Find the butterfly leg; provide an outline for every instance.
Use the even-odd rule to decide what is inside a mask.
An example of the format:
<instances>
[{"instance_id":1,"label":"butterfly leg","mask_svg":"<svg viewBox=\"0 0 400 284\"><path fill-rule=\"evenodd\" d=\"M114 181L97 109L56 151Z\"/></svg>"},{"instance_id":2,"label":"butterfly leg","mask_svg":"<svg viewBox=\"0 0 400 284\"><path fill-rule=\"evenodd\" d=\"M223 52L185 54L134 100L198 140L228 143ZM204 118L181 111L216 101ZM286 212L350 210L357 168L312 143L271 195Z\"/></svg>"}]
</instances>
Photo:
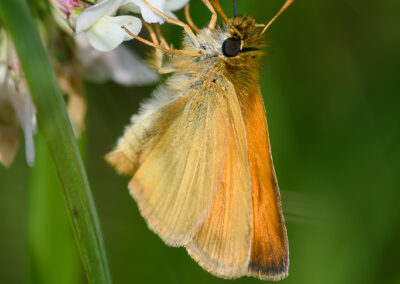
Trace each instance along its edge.
<instances>
[{"instance_id":1,"label":"butterfly leg","mask_svg":"<svg viewBox=\"0 0 400 284\"><path fill-rule=\"evenodd\" d=\"M156 24L155 27L156 33L158 38L160 39L161 45L168 49L170 49L170 48L167 42L163 36L160 29L160 25L158 24ZM172 44L171 47L172 49Z\"/></svg>"},{"instance_id":2,"label":"butterfly leg","mask_svg":"<svg viewBox=\"0 0 400 284\"><path fill-rule=\"evenodd\" d=\"M189 6L190 7L189 3L187 4L186 5L184 9L185 15L186 20L191 28L197 33L201 30L194 24L194 23L191 18L190 14L190 10Z\"/></svg>"},{"instance_id":3,"label":"butterfly leg","mask_svg":"<svg viewBox=\"0 0 400 284\"><path fill-rule=\"evenodd\" d=\"M195 35L188 24L183 23L183 22L168 16L159 10L154 7L145 0L142 0L144 4L148 6L152 11L162 17L168 22L183 27L190 38L195 45L195 46L199 47L200 45Z\"/></svg>"},{"instance_id":4,"label":"butterfly leg","mask_svg":"<svg viewBox=\"0 0 400 284\"><path fill-rule=\"evenodd\" d=\"M161 46L169 50L170 49L167 42L166 41L162 35L158 24L156 24L156 34L154 31L152 27L148 24L144 22L143 21L144 27L148 30L150 37L152 41L155 45L159 45L159 43L158 38L159 38L161 42ZM162 50L156 48L155 53L155 69L156 67L158 73L162 74L166 74L175 72L175 69L171 68L167 68L162 66L163 58L163 54Z\"/></svg>"},{"instance_id":5,"label":"butterfly leg","mask_svg":"<svg viewBox=\"0 0 400 284\"><path fill-rule=\"evenodd\" d=\"M211 19L209 25L209 30L213 30L215 27L217 20L217 14L215 10L209 1L210 0L202 0L203 2L210 11L212 14Z\"/></svg>"},{"instance_id":6,"label":"butterfly leg","mask_svg":"<svg viewBox=\"0 0 400 284\"><path fill-rule=\"evenodd\" d=\"M172 55L191 56L201 56L205 53L204 52L203 50L195 51L182 50L170 49L160 45L147 40L133 33L127 28L125 26L121 26L122 29L128 34L134 38L150 46L154 47Z\"/></svg>"}]
</instances>

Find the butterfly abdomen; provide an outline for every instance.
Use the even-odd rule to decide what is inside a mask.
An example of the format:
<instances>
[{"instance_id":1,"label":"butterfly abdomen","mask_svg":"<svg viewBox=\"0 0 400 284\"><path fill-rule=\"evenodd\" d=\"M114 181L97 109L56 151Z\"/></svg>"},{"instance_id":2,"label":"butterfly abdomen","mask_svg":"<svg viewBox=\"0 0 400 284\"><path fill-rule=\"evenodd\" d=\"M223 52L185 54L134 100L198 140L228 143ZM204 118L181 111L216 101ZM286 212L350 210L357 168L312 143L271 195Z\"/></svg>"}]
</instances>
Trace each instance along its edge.
<instances>
[{"instance_id":1,"label":"butterfly abdomen","mask_svg":"<svg viewBox=\"0 0 400 284\"><path fill-rule=\"evenodd\" d=\"M107 154L105 158L111 165L115 167L117 171L121 174L130 175L134 173L139 165L139 158L143 143L146 139L146 130L145 126L140 123L137 123L126 128L123 136L118 140L116 148L111 152Z\"/></svg>"}]
</instances>

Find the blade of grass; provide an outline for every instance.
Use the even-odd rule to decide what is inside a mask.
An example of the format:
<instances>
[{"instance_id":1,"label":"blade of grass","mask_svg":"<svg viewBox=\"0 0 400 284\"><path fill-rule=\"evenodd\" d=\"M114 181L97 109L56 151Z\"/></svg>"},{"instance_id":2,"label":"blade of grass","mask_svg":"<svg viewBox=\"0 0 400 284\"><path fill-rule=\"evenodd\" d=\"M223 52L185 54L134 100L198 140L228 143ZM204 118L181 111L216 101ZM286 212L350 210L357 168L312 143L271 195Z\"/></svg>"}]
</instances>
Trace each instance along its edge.
<instances>
[{"instance_id":1,"label":"blade of grass","mask_svg":"<svg viewBox=\"0 0 400 284\"><path fill-rule=\"evenodd\" d=\"M2 21L13 40L30 90L38 111L38 117L39 130L43 133L68 205L69 213L72 222L77 243L86 272L89 283L111 283L111 279L103 239L97 214L86 174L66 111L64 102L53 71L48 58L42 45L32 17L25 1L21 0L0 0L0 16Z\"/></svg>"},{"instance_id":2,"label":"blade of grass","mask_svg":"<svg viewBox=\"0 0 400 284\"><path fill-rule=\"evenodd\" d=\"M30 185L28 219L28 276L27 283L32 284L51 284L55 283L60 284L81 283L82 277L81 262L68 217L60 183L48 150L46 142L43 136L39 133L36 137L35 141L36 149L36 162L35 167L30 170Z\"/></svg>"}]
</instances>

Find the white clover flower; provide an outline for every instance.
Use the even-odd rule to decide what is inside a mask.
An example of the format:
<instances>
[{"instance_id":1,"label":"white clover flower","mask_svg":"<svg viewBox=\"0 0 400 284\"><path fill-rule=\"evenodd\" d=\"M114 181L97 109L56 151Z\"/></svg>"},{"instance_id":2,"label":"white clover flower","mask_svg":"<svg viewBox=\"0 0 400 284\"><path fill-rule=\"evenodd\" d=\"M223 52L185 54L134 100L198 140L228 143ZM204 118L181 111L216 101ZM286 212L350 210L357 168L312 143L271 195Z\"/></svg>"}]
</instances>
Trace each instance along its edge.
<instances>
[{"instance_id":1,"label":"white clover flower","mask_svg":"<svg viewBox=\"0 0 400 284\"><path fill-rule=\"evenodd\" d=\"M126 40L133 39L125 31L121 29L122 25L126 26L132 33L137 34L141 31L142 24L139 18L132 16L113 16L122 5L126 4L127 0L105 0L88 8L77 18L76 29L76 33L85 32L86 35L91 45L96 49L104 52L112 50Z\"/></svg>"},{"instance_id":2,"label":"white clover flower","mask_svg":"<svg viewBox=\"0 0 400 284\"><path fill-rule=\"evenodd\" d=\"M122 44L113 50L105 53L92 48L86 38L83 34L80 34L75 37L75 41L77 44L77 55L82 67L82 73L86 80L99 83L111 80L119 84L126 86L140 86L153 83L157 81L159 77L157 73L156 73L141 61L139 57L130 49Z\"/></svg>"},{"instance_id":3,"label":"white clover flower","mask_svg":"<svg viewBox=\"0 0 400 284\"><path fill-rule=\"evenodd\" d=\"M76 33L84 32L92 46L96 49L102 51L109 51L115 48L124 41L132 39L126 32L121 29L121 25L127 27L133 34L137 35L142 28L142 24L139 18L132 16L114 16L117 12L120 9L126 12L141 13L143 20L149 23L164 23L165 21L162 17L155 13L141 0L105 0L88 8L79 15L76 24ZM173 17L172 11L182 8L189 0L148 0L148 3L157 9Z\"/></svg>"},{"instance_id":4,"label":"white clover flower","mask_svg":"<svg viewBox=\"0 0 400 284\"><path fill-rule=\"evenodd\" d=\"M29 166L34 166L34 145L33 136L36 131L36 111L19 65L18 59L13 46L5 31L1 29L0 34L0 162L8 167L12 162L15 156L18 147L20 135L20 129L22 128L25 138L26 159Z\"/></svg>"}]
</instances>

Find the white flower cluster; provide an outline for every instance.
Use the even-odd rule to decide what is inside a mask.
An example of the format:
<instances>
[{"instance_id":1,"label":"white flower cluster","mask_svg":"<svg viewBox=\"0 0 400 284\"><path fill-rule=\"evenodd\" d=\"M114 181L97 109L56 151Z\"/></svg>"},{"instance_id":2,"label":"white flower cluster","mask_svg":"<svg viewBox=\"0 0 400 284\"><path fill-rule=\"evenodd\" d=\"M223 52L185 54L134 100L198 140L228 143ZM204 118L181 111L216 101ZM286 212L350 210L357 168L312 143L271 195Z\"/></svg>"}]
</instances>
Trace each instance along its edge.
<instances>
[{"instance_id":1,"label":"white flower cluster","mask_svg":"<svg viewBox=\"0 0 400 284\"><path fill-rule=\"evenodd\" d=\"M125 46L118 46L124 41L132 39L120 26L124 26L137 36L142 28L142 20L131 14L140 14L144 22L163 24L166 20L157 14L142 0L102 0L90 6L91 1L71 0L49 0L54 18L63 31L74 35L77 51L77 58L87 78L92 81L104 81L110 79L125 86L150 84L158 79L158 75L140 61L138 57L129 49ZM34 162L34 149L33 136L36 130L36 110L32 100L12 42L4 29L0 27L0 163L8 167L12 163L18 147L22 129L25 139L26 156L28 165L32 166ZM150 5L167 15L176 18L173 12L183 7L190 0L146 0ZM64 71L58 78L71 97L75 93L76 97L83 101L83 95L73 88L74 84ZM83 109L74 109L74 113L78 113L78 126L84 116L85 108Z\"/></svg>"},{"instance_id":2,"label":"white flower cluster","mask_svg":"<svg viewBox=\"0 0 400 284\"><path fill-rule=\"evenodd\" d=\"M132 39L120 26L124 26L137 36L143 26L140 18L130 15L116 15L119 10L125 13L140 13L144 21L151 23L164 23L164 19L155 13L141 0L105 0L95 5L89 7L82 12L78 17L76 23L76 33L85 33L92 47L100 51L109 51L117 47L124 41ZM181 8L189 1L187 0L147 0L147 2L155 8L172 17L175 17L172 12Z\"/></svg>"}]
</instances>

